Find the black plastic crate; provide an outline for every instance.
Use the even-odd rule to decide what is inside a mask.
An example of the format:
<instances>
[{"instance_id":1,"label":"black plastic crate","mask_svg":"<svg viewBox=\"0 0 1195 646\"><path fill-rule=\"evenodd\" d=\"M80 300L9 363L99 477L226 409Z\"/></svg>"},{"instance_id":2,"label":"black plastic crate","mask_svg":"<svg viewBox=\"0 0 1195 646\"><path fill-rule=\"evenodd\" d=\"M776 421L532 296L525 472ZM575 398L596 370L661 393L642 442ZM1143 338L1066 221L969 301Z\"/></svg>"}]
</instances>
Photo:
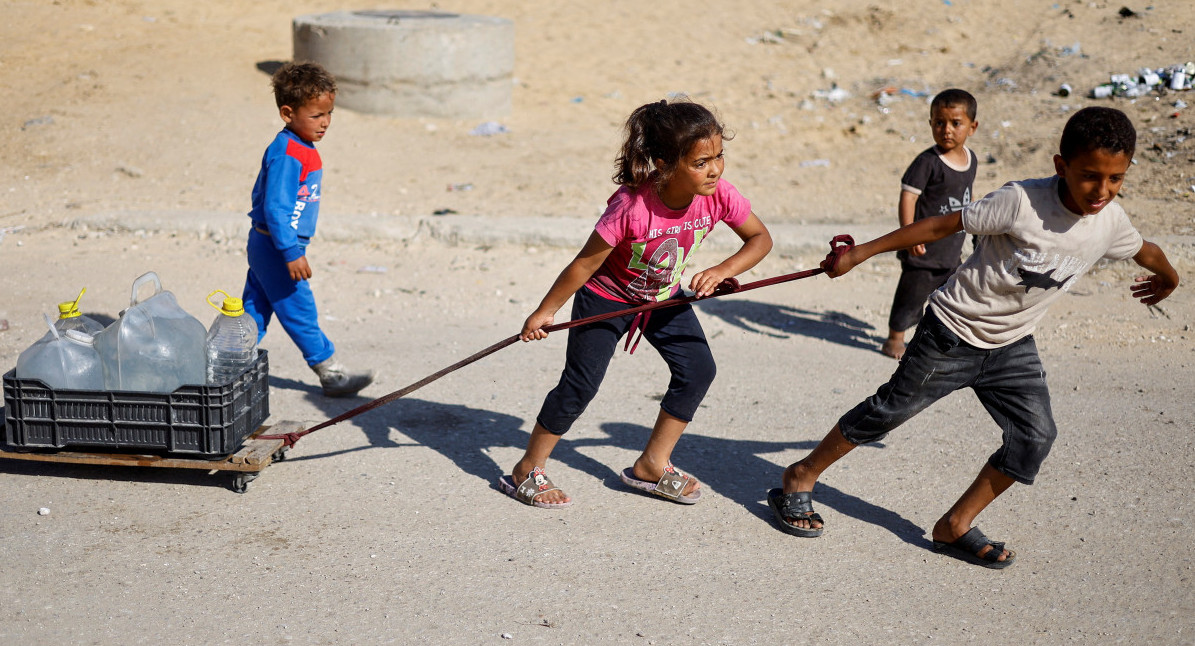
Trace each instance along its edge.
<instances>
[{"instance_id":1,"label":"black plastic crate","mask_svg":"<svg viewBox=\"0 0 1195 646\"><path fill-rule=\"evenodd\" d=\"M257 362L227 385L185 385L170 393L154 393L123 391L53 390L39 380L16 378L14 369L3 376L5 440L9 446L27 449L99 448L117 452L160 452L215 457L230 455L269 417L268 352L259 349Z\"/></svg>"}]
</instances>

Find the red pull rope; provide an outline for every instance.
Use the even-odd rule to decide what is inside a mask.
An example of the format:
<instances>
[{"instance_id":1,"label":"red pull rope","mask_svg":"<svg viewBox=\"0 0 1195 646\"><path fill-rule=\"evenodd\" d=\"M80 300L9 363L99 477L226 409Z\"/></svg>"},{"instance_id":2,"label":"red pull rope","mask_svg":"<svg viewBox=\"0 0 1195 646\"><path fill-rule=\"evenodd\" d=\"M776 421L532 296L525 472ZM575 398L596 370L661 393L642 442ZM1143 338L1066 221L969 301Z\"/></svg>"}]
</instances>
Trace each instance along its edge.
<instances>
[{"instance_id":1,"label":"red pull rope","mask_svg":"<svg viewBox=\"0 0 1195 646\"><path fill-rule=\"evenodd\" d=\"M814 276L832 269L841 255L855 245L850 235L837 235L830 241L831 251L817 268L760 280L740 285L736 279L728 278L721 283L712 294L703 297L691 296L651 302L634 307L543 327L544 332L554 332L631 314L638 314L661 308L672 307L693 302L751 290ZM520 336L515 334L401 389L366 403L302 431L275 435L259 435L256 439L282 439L289 448L305 435L349 419L403 397L437 380L446 375L492 354L518 341Z\"/></svg>"}]
</instances>

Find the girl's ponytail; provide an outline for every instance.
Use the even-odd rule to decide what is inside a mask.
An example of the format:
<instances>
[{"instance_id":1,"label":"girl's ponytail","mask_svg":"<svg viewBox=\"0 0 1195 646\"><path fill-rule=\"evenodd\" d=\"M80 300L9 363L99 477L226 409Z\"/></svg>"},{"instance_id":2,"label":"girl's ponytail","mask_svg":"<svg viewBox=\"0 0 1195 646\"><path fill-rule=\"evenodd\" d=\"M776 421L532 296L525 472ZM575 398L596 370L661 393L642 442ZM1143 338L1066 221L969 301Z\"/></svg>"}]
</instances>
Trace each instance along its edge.
<instances>
[{"instance_id":1,"label":"girl's ponytail","mask_svg":"<svg viewBox=\"0 0 1195 646\"><path fill-rule=\"evenodd\" d=\"M666 183L675 170L678 163L698 141L720 135L729 140L723 126L707 108L685 98L671 103L665 100L643 105L633 111L625 124L626 137L615 163L616 170L612 178L616 184L635 188L652 179L659 185ZM656 160L662 161L662 167L657 174Z\"/></svg>"}]
</instances>

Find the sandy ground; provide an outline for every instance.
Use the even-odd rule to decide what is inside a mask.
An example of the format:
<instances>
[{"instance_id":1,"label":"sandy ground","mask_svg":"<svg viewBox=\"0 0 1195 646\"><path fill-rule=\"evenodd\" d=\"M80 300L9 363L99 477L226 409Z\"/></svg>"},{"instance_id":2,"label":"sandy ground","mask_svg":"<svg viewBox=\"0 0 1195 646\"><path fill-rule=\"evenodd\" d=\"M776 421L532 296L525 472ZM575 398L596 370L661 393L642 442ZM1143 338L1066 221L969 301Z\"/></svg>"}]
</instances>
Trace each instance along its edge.
<instances>
[{"instance_id":1,"label":"sandy ground","mask_svg":"<svg viewBox=\"0 0 1195 646\"><path fill-rule=\"evenodd\" d=\"M994 573L931 552L927 530L999 443L998 430L970 392L947 398L876 446L862 448L826 473L814 497L830 528L820 540L795 539L776 530L763 497L788 463L804 455L844 411L881 384L896 364L877 352L899 268L883 257L842 279L813 278L698 305L720 367L718 380L673 458L705 482L708 496L691 508L626 491L616 477L642 447L667 375L651 349L616 357L599 398L557 450L549 472L578 502L553 513L516 504L493 487L521 453L540 401L559 375L565 335L506 349L377 411L308 436L238 496L222 473L0 462L1 644L350 643L536 644L1190 643L1195 626L1191 567L1195 313L1186 285L1154 311L1129 299L1132 266L1102 265L1057 303L1037 333L1062 433L1036 485L1014 487L979 518L981 527L1019 552L1016 566ZM340 110L320 149L327 170L320 237L310 251L323 323L347 362L381 371L369 397L391 392L514 333L585 236L606 198L620 123L634 106L680 91L715 106L734 132L726 177L745 193L777 239L777 248L745 281L812 267L835 232L868 238L893 224L900 172L929 141L924 99L898 93L883 107L871 95L885 86L924 93L959 85L979 98L980 195L1010 179L1046 175L1065 116L1095 100L1054 95L1064 81L1082 94L1114 73L1192 60L1195 14L1178 1L1120 16L1120 4L1024 0L927 2L691 3L520 3L464 0L441 9L510 17L517 25L514 113L498 117L511 131L488 139L467 134L478 122L377 117ZM86 286L85 311L115 317L135 276L153 269L189 311L207 323L206 293L241 288L248 196L262 151L279 126L261 65L290 58L290 17L347 8L330 2L61 2L0 2L0 82L16 109L0 126L0 320L0 364L7 368L41 332L40 315ZM1121 201L1146 237L1162 245L1185 278L1195 264L1195 155L1189 93L1110 101L1138 123L1141 144ZM368 400L326 400L286 336L273 329L263 344L271 353L271 420L320 421ZM693 262L708 267L733 247L733 235L722 230ZM834 82L851 95L839 104L821 98Z\"/></svg>"}]
</instances>

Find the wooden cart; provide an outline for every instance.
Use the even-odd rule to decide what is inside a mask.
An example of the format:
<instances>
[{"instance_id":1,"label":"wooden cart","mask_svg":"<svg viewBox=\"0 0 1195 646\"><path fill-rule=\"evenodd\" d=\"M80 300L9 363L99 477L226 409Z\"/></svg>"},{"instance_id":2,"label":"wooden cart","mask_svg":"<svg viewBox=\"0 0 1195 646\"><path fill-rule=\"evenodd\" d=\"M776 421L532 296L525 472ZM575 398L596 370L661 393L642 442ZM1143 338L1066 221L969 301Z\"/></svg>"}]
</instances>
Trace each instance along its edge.
<instances>
[{"instance_id":1,"label":"wooden cart","mask_svg":"<svg viewBox=\"0 0 1195 646\"><path fill-rule=\"evenodd\" d=\"M0 458L21 460L78 464L89 464L134 467L147 467L200 469L212 472L229 472L233 474L231 489L238 493L244 493L252 480L256 479L265 468L274 462L283 460L288 449L283 439L256 439L261 434L284 434L304 430L304 424L292 421L283 421L273 425L264 425L258 428L239 450L228 456L209 459L145 454L68 451L44 452L0 450Z\"/></svg>"}]
</instances>

